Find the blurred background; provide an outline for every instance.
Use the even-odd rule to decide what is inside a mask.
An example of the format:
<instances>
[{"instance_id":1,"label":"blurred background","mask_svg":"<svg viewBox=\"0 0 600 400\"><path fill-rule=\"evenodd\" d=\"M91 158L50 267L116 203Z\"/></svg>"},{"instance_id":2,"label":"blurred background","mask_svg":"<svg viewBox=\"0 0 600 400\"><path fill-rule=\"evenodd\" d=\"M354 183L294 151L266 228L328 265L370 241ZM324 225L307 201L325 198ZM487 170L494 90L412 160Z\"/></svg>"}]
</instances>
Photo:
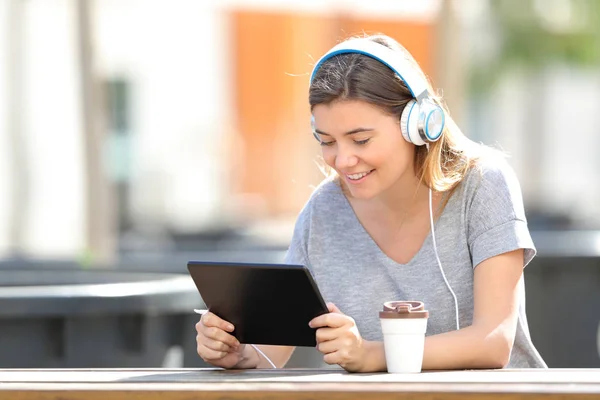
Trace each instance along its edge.
<instances>
[{"instance_id":1,"label":"blurred background","mask_svg":"<svg viewBox=\"0 0 600 400\"><path fill-rule=\"evenodd\" d=\"M350 35L382 32L395 38L409 49L443 95L456 121L471 139L505 149L520 179L530 227L539 255L526 269L527 309L532 339L550 367L600 367L600 130L600 2L593 0L178 0L0 0L0 367L202 366L195 353L194 308L202 303L186 271L187 260L281 262L298 213L322 175L318 167L320 149L310 133L307 87L312 64L332 45ZM289 366L320 366L320 359L313 349L298 349Z\"/></svg>"}]
</instances>

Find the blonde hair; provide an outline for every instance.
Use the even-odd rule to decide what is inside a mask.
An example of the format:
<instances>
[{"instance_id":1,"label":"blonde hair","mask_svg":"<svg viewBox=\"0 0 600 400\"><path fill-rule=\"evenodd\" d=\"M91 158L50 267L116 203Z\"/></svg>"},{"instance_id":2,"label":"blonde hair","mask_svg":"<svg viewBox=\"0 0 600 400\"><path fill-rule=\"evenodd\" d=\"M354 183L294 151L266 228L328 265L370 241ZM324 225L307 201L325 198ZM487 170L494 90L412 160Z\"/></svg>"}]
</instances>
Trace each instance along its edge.
<instances>
[{"instance_id":1,"label":"blonde hair","mask_svg":"<svg viewBox=\"0 0 600 400\"><path fill-rule=\"evenodd\" d=\"M329 104L335 101L349 99L365 101L378 107L390 114L400 117L406 105L413 97L405 82L384 64L370 57L355 53L338 54L325 61L316 72L309 89L309 102L312 110L317 104ZM429 79L409 52L396 41L388 36L379 34L365 37L400 53L408 59L426 82L431 99L443 109L445 114L445 127L439 140L429 144L429 149L424 146L415 146L414 168L418 178L434 191L451 193L463 179L469 170L489 149L482 145L472 141L465 136L452 118L446 105L434 90ZM335 171L326 169L327 176L335 175Z\"/></svg>"}]
</instances>

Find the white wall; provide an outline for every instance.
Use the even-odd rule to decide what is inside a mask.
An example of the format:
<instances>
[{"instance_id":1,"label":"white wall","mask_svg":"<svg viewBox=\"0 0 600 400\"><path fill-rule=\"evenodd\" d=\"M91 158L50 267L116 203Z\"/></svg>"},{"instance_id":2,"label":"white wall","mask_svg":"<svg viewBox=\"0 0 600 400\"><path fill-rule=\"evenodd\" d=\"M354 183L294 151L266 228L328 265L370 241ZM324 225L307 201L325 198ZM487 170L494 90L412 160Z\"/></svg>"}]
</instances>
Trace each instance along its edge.
<instances>
[{"instance_id":1,"label":"white wall","mask_svg":"<svg viewBox=\"0 0 600 400\"><path fill-rule=\"evenodd\" d=\"M600 222L600 129L600 73L596 70L577 69L564 67L557 67L547 71L544 77L544 112L541 128L545 135L544 140L540 145L542 150L541 169L545 174L541 177L541 190L540 205L549 210L566 212L583 224L593 221L597 227Z\"/></svg>"},{"instance_id":2,"label":"white wall","mask_svg":"<svg viewBox=\"0 0 600 400\"><path fill-rule=\"evenodd\" d=\"M133 191L130 206L138 225L165 225L179 231L196 230L226 221L229 195L228 144L235 134L232 107L234 91L228 78L231 74L228 29L225 11L234 7L319 12L335 12L343 7L355 13L367 12L363 2L345 1L291 1L285 2L238 0L177 0L95 0L94 32L97 72L103 78L126 77L132 85ZM74 9L70 0L30 0L25 3L24 33L25 79L24 102L27 106L21 110L31 174L27 239L22 245L26 251L41 257L77 256L84 246L85 206L81 109ZM536 196L547 209L572 210L581 220L599 212L600 189L594 172L600 170L594 154L600 147L600 139L596 131L600 117L593 105L600 103L600 77L592 71L550 70L538 84L545 88L538 120L545 140L523 147L529 117L527 105L536 100L523 78L510 78L499 92L499 100L491 106L489 132L476 134L484 141L497 141L514 156L512 162L521 178L526 196ZM7 119L6 63L0 62L0 234L0 257L8 248L9 216L19 208L10 205L12 181ZM404 0L399 2L377 1L369 3L369 12L375 15L401 15L412 18L432 18L439 7L439 0L415 3ZM6 57L7 29L0 30L0 56ZM8 2L0 2L0 25L5 26ZM528 165L539 163L541 176L531 174ZM531 160L531 153L544 154L543 158Z\"/></svg>"},{"instance_id":3,"label":"white wall","mask_svg":"<svg viewBox=\"0 0 600 400\"><path fill-rule=\"evenodd\" d=\"M24 107L20 110L27 159L31 160L28 171L30 178L29 197L27 201L29 208L24 228L26 234L20 246L25 252L43 257L63 257L79 252L83 244L83 204L80 127L80 117L77 63L75 51L74 20L70 0L31 0L23 3L24 7L22 26L24 37L23 49L24 67L21 72L24 82L22 95ZM3 160L10 160L10 149L6 140L7 136L6 123L2 123L2 140L1 151L9 154ZM5 204L0 213L5 221L8 214L22 211L18 205ZM2 196L3 202L11 198L10 187L5 187ZM5 232L1 246L7 247L7 239ZM19 185L23 182L12 182L11 185ZM9 182L5 175L4 184ZM6 103L0 109L6 110ZM4 223L4 233L8 227Z\"/></svg>"},{"instance_id":4,"label":"white wall","mask_svg":"<svg viewBox=\"0 0 600 400\"><path fill-rule=\"evenodd\" d=\"M8 48L8 11L9 1L1 1L0 4L0 258L8 251L9 241L9 223L10 225L9 211L11 207L10 200L10 187L11 189L9 155L8 146L9 142L8 135L8 120L7 116L8 106L8 72L7 68Z\"/></svg>"},{"instance_id":5,"label":"white wall","mask_svg":"<svg viewBox=\"0 0 600 400\"><path fill-rule=\"evenodd\" d=\"M263 10L329 13L342 13L348 16L357 16L361 18L395 18L428 21L434 18L441 6L441 0L372 0L368 1L362 0L288 0L284 1L278 0L204 0L226 8L235 8Z\"/></svg>"},{"instance_id":6,"label":"white wall","mask_svg":"<svg viewBox=\"0 0 600 400\"><path fill-rule=\"evenodd\" d=\"M600 162L598 155L600 148L600 114L597 109L600 102L600 74L596 71L564 66L554 66L532 78L518 72L508 75L498 86L486 114L489 118L484 126L482 117L476 128L489 130L481 135L482 140L489 144L498 144L511 155L510 161L519 176L524 196L529 203L546 212L570 215L580 224L597 226L600 222L600 181L598 177Z\"/></svg>"},{"instance_id":7,"label":"white wall","mask_svg":"<svg viewBox=\"0 0 600 400\"><path fill-rule=\"evenodd\" d=\"M213 3L190 0L171 1L121 0L104 0L96 3L96 32L98 65L100 74L106 77L125 77L132 83L133 127L133 189L131 207L137 222L142 225L164 224L180 231L195 230L219 222L223 216L221 205L228 194L227 163L221 162L229 156L224 153L231 130L230 86L227 80L230 75L228 32L224 16Z\"/></svg>"},{"instance_id":8,"label":"white wall","mask_svg":"<svg viewBox=\"0 0 600 400\"><path fill-rule=\"evenodd\" d=\"M132 208L139 223L157 223L169 225L177 230L198 229L224 219L221 206L227 196L227 165L220 161L229 155L223 153L231 130L228 46L226 21L213 2L181 1L103 1L95 2L97 16L93 22L97 70L101 77L129 77L133 86L134 179ZM25 242L20 245L26 253L41 257L78 257L85 245L85 181L81 132L81 107L74 8L70 0L32 0L25 3L23 24L24 36L23 102L27 106L20 110L29 167L30 180ZM12 193L10 151L6 112L6 90L0 90L0 200L0 257L9 247L9 214L25 210L10 205ZM0 62L0 89L6 88L6 62ZM6 55L6 30L0 33L0 54ZM7 2L1 2L0 18L6 18Z\"/></svg>"},{"instance_id":9,"label":"white wall","mask_svg":"<svg viewBox=\"0 0 600 400\"><path fill-rule=\"evenodd\" d=\"M484 108L485 112L480 115L478 128L482 131L477 133L482 141L508 153L510 163L519 177L524 197L529 198L534 198L538 191L538 177L528 172L534 156L542 148L530 148L529 144L527 125L533 119L538 120L531 115L531 110L527 105L533 102L536 106L535 97L531 92L531 87L525 76L519 71L513 71L504 77L498 85L490 105Z\"/></svg>"},{"instance_id":10,"label":"white wall","mask_svg":"<svg viewBox=\"0 0 600 400\"><path fill-rule=\"evenodd\" d=\"M232 71L229 50L231 45L225 11L237 8L271 10L295 10L303 12L336 12L343 9L347 13L359 15L431 19L439 7L440 0L430 0L417 3L409 1L375 1L368 4L354 0L338 1L303 1L181 0L176 2L137 0L104 0L96 2L96 34L99 71L105 76L124 76L132 82L134 111L133 132L133 188L131 208L138 225L170 226L178 231L195 230L228 222L230 181L226 149L235 134L231 98L234 94L228 79Z\"/></svg>"},{"instance_id":11,"label":"white wall","mask_svg":"<svg viewBox=\"0 0 600 400\"><path fill-rule=\"evenodd\" d=\"M230 185L227 150L235 135L232 109L231 66L226 11L238 7L269 10L296 10L304 12L337 12L342 9L362 15L431 18L439 6L440 0L421 1L417 5L410 1L374 1L365 6L364 2L351 0L263 2L236 0L177 0L104 0L92 2L95 14L92 24L97 73L103 78L127 78L132 85L132 177L133 183L130 208L138 225L168 226L178 231L195 230L227 222ZM0 79L0 224L0 257L9 245L9 225L11 213L26 211L26 237L20 248L39 257L61 257L78 256L85 246L85 180L83 154L80 88L77 48L77 29L73 2L68 0L30 0L22 3L24 8L22 27L24 32L23 107L20 114L29 165L28 210L9 204L15 187L22 182L12 182L6 99L6 79ZM7 29L0 32L0 54L6 55ZM8 2L0 2L0 18L6 18ZM0 62L0 76L6 77L6 62Z\"/></svg>"}]
</instances>

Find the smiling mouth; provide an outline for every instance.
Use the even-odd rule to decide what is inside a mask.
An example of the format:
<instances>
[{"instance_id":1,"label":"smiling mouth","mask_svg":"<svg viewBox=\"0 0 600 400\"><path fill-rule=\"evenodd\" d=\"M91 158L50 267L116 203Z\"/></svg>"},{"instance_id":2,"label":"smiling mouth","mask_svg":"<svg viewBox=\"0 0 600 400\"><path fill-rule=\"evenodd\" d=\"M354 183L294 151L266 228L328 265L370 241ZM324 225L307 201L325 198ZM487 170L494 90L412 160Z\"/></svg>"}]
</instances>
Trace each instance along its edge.
<instances>
[{"instance_id":1,"label":"smiling mouth","mask_svg":"<svg viewBox=\"0 0 600 400\"><path fill-rule=\"evenodd\" d=\"M370 174L374 170L370 170L368 171L355 174L346 174L346 176L349 180L356 181L361 179Z\"/></svg>"}]
</instances>

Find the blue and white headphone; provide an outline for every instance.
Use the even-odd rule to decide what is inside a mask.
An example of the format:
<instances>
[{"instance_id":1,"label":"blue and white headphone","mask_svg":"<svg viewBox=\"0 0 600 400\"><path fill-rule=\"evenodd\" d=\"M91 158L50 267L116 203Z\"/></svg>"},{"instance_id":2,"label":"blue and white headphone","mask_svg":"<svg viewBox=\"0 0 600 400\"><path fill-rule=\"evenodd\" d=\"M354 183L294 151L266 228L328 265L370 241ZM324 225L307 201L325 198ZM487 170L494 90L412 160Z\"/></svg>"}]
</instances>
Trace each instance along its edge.
<instances>
[{"instance_id":1,"label":"blue and white headphone","mask_svg":"<svg viewBox=\"0 0 600 400\"><path fill-rule=\"evenodd\" d=\"M443 110L432 100L427 89L427 83L412 66L409 60L403 57L401 53L396 52L381 44L365 38L354 38L343 42L333 47L316 63L311 75L310 82L312 82L316 73L323 63L330 58L339 54L356 53L368 56L388 66L406 85L415 99L408 102L402 113L400 121L401 131L405 140L418 146L437 141L442 135L445 119Z\"/></svg>"}]
</instances>

